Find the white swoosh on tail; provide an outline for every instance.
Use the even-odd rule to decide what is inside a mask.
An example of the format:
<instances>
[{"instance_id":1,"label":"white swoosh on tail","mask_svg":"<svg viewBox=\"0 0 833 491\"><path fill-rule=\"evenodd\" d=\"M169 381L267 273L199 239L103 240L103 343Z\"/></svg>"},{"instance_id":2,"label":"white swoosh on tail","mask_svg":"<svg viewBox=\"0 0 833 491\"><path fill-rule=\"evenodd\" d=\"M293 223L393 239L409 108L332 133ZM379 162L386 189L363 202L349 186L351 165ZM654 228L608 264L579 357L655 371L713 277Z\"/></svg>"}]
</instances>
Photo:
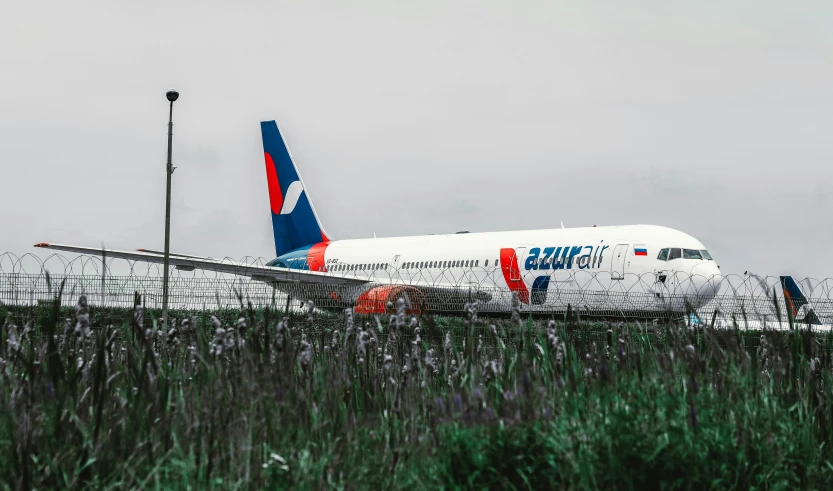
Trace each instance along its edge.
<instances>
[{"instance_id":1,"label":"white swoosh on tail","mask_svg":"<svg viewBox=\"0 0 833 491\"><path fill-rule=\"evenodd\" d=\"M282 215L291 213L294 209L300 197L304 190L302 183L299 181L295 181L291 183L286 192L280 214Z\"/></svg>"}]
</instances>

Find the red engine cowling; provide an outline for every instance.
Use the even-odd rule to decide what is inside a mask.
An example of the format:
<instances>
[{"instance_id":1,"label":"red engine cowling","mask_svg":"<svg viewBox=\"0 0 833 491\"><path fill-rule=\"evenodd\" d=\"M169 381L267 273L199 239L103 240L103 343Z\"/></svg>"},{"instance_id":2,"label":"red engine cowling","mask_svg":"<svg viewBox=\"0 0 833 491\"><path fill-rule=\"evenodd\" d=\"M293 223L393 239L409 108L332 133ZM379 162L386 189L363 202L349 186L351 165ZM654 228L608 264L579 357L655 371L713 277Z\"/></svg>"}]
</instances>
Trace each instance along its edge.
<instances>
[{"instance_id":1,"label":"red engine cowling","mask_svg":"<svg viewBox=\"0 0 833 491\"><path fill-rule=\"evenodd\" d=\"M395 312L396 301L400 298L405 299L406 315L419 315L425 309L425 298L423 293L413 286L399 285L387 285L373 288L361 294L358 298L353 311L358 314L382 314ZM386 308L389 301L394 307L391 312Z\"/></svg>"}]
</instances>

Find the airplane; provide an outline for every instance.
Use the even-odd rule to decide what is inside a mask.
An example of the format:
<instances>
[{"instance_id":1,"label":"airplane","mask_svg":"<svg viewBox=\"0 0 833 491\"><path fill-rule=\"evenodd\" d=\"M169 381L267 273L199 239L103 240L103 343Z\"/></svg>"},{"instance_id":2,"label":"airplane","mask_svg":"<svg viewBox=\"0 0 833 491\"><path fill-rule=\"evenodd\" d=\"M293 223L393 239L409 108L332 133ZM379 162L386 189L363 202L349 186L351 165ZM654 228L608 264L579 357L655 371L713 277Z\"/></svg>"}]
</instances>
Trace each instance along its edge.
<instances>
[{"instance_id":1,"label":"airplane","mask_svg":"<svg viewBox=\"0 0 833 491\"><path fill-rule=\"evenodd\" d=\"M786 305L788 309L788 314L792 316L794 322L812 325L820 325L821 322L813 307L795 281L791 276L780 276L780 280Z\"/></svg>"},{"instance_id":2,"label":"airplane","mask_svg":"<svg viewBox=\"0 0 833 491\"><path fill-rule=\"evenodd\" d=\"M745 312L738 310L735 297L727 296L720 300L727 300L729 305L722 305L718 302L705 305L688 315L688 323L693 326L713 326L717 328L732 328L736 326L741 329L758 330L766 329L773 330L788 330L794 327L825 331L833 328L829 314L833 305L829 300L820 300L813 305L793 277L788 275L779 277L783 298L774 297L778 289L766 285L763 278L753 275L760 281L765 293L741 297L741 301L745 303ZM808 289L812 294L812 289L808 283ZM822 317L827 320L823 322Z\"/></svg>"},{"instance_id":3,"label":"airplane","mask_svg":"<svg viewBox=\"0 0 833 491\"><path fill-rule=\"evenodd\" d=\"M325 231L277 123L273 121L260 122L276 257L263 266L182 254L169 254L169 265L181 270L201 269L244 276L269 283L294 298L312 300L316 306L354 309L357 314L390 313L390 305L404 298L407 312L461 312L467 302L478 301L480 311L508 312L514 309L547 312L573 307L589 312L680 311L701 306L719 294L722 278L719 267L701 242L680 230L651 225L599 226L529 230L360 239L336 240ZM160 264L165 260L162 252L150 250L123 251L42 242L34 247Z\"/></svg>"}]
</instances>

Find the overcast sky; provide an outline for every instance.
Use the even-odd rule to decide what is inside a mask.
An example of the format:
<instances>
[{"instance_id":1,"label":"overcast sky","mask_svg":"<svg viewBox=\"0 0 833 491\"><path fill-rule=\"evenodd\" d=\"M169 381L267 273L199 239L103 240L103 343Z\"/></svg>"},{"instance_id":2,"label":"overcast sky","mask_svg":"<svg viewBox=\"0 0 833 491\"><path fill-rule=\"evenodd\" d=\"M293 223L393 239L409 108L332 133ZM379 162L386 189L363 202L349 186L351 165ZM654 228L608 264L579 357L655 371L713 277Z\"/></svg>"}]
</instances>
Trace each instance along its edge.
<instances>
[{"instance_id":1,"label":"overcast sky","mask_svg":"<svg viewBox=\"0 0 833 491\"><path fill-rule=\"evenodd\" d=\"M0 162L0 250L26 254L39 241L120 248L163 248L168 87L176 87L182 94L174 109L174 173L171 250L215 257L274 256L259 121L279 121L325 228L336 239L476 231L642 223L670 226L700 238L726 272L833 277L833 1L643 2L626 8L622 2L430 2L283 2L153 1L134 2L15 2L0 17Z\"/></svg>"}]
</instances>

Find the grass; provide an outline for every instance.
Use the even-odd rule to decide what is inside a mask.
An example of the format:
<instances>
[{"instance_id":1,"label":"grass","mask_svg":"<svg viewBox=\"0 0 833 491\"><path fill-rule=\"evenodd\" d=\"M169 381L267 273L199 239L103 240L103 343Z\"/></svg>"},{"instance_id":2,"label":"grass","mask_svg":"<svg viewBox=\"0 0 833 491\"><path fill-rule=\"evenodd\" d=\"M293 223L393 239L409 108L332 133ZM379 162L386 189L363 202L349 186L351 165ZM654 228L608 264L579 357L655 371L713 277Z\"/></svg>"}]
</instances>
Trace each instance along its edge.
<instances>
[{"instance_id":1,"label":"grass","mask_svg":"<svg viewBox=\"0 0 833 491\"><path fill-rule=\"evenodd\" d=\"M555 320L534 322L515 312L511 319L485 321L469 306L463 318L408 318L394 305L388 318L310 313L290 317L242 306L239 312L175 313L175 328L163 330L137 300L132 313L91 309L82 297L74 308L1 309L7 318L1 333L0 481L5 489L59 488L378 489L490 488L495 489L820 489L833 485L831 356L831 334L694 329L681 324L649 325Z\"/></svg>"}]
</instances>

